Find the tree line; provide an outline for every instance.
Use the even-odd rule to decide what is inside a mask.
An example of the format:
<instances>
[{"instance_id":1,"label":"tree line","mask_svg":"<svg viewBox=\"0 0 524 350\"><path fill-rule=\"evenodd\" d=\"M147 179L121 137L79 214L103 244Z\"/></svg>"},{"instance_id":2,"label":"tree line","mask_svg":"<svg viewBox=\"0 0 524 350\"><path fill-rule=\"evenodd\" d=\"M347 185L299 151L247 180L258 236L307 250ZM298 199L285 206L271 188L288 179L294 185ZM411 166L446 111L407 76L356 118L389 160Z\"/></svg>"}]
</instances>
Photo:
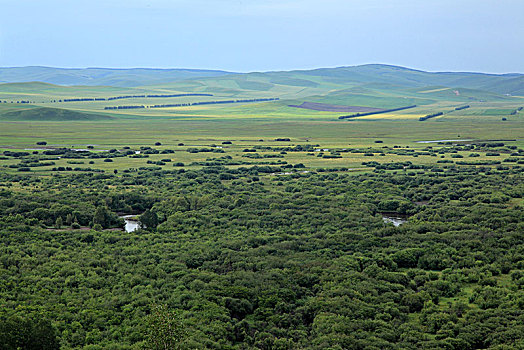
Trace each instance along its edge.
<instances>
[{"instance_id":1,"label":"tree line","mask_svg":"<svg viewBox=\"0 0 524 350\"><path fill-rule=\"evenodd\" d=\"M148 107L142 106L126 106L106 107L103 109L110 110L118 109L139 108L166 108L188 106L206 105L217 104L245 103L261 102L276 101L280 98L260 98L258 99L240 99L234 100L212 101L205 101L189 103L169 104L163 104L147 106Z\"/></svg>"},{"instance_id":2,"label":"tree line","mask_svg":"<svg viewBox=\"0 0 524 350\"><path fill-rule=\"evenodd\" d=\"M78 102L101 101L108 101L124 99L137 98L166 98L175 97L198 96L213 96L213 94L203 93L186 93L182 94L153 94L133 95L129 95L119 96L104 98L98 97L100 98L76 98L60 99L59 102Z\"/></svg>"},{"instance_id":3,"label":"tree line","mask_svg":"<svg viewBox=\"0 0 524 350\"><path fill-rule=\"evenodd\" d=\"M359 113L348 115L338 117L338 119L347 119L364 116L372 115L377 114L381 114L409 109L417 107L417 105L409 105L411 106L399 107L401 108L387 109L373 112Z\"/></svg>"}]
</instances>

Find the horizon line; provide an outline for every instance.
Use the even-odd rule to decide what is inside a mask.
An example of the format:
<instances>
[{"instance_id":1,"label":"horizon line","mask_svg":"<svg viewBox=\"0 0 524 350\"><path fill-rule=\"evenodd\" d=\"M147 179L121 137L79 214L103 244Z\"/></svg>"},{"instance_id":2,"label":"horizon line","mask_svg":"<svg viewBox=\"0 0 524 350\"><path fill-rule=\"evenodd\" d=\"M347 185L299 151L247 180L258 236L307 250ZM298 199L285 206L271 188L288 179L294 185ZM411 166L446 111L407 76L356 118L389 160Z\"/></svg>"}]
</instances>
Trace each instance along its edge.
<instances>
[{"instance_id":1,"label":"horizon line","mask_svg":"<svg viewBox=\"0 0 524 350\"><path fill-rule=\"evenodd\" d=\"M86 70L90 69L111 70L163 70L168 71L177 70L200 71L211 71L235 74L266 73L277 72L310 71L324 69L332 69L351 68L369 66L382 66L398 68L414 71L429 73L464 73L475 74L498 75L524 75L524 72L493 72L466 70L427 70L399 65L383 63L367 63L363 64L348 65L334 66L328 66L309 68L280 69L268 70L233 71L231 71L218 68L211 68L163 67L141 67L137 66L133 67L66 67L39 65L13 66L0 66L0 69L12 69L35 68L61 69L64 70Z\"/></svg>"}]
</instances>

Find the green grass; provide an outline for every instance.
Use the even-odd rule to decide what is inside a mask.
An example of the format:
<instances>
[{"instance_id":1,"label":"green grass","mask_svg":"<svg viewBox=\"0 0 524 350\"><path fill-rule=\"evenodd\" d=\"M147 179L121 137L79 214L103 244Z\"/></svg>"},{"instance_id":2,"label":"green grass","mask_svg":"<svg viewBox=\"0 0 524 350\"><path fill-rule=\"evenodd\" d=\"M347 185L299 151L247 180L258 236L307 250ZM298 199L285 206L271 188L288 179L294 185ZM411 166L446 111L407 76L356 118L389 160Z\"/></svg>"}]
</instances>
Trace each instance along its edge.
<instances>
[{"instance_id":1,"label":"green grass","mask_svg":"<svg viewBox=\"0 0 524 350\"><path fill-rule=\"evenodd\" d=\"M0 115L0 120L27 121L73 121L96 120L102 120L113 119L109 116L96 114L86 113L65 109L42 107L36 107L34 108L27 108L6 112Z\"/></svg>"},{"instance_id":2,"label":"green grass","mask_svg":"<svg viewBox=\"0 0 524 350\"><path fill-rule=\"evenodd\" d=\"M242 150L256 145L275 146L318 144L323 148L361 148L363 153L342 153L342 159L327 159L309 155L305 152L288 152L282 160L292 164L302 163L309 167L337 167L362 168L363 161L377 161L381 163L408 161L418 164L435 164L441 157L421 156L417 157L387 154L382 156L367 157L363 155L367 147L400 146L419 150L429 146L442 147L436 144L416 144L418 140L454 139L458 138L482 140L487 139L518 139L519 141L506 143L523 147L524 124L487 119L474 123L475 118L467 117L445 120L433 120L421 123L415 120L398 119L339 121L321 119L301 120L294 118L237 118L216 118L171 120L163 119L148 120L141 118L134 120L118 119L106 121L30 122L2 122L2 132L0 136L0 148L10 146L9 150L36 147L36 142L46 141L50 147L71 147L84 148L88 145L95 145L95 150L128 147L137 149L141 146L154 146L155 142L161 142L159 149L167 148L175 150L175 154L152 155L148 158L116 158L108 164L97 158L94 165L82 165L109 171L148 166L147 160L156 161L169 157L173 161L164 165L163 169L172 169L173 162L182 162L187 166L193 162L229 155L235 160L242 160L254 163L276 159L265 159L257 160L245 158ZM194 154L186 152L187 147L207 147L218 145L227 140L234 143L224 148L225 154L207 153ZM292 142L274 142L276 137L290 137ZM65 159L57 160L55 166L70 166ZM34 168L35 173L44 173L52 167ZM473 160L506 158L506 153L499 157L480 157ZM14 160L4 161L0 165L15 164ZM470 152L461 152L466 161ZM273 154L274 152L259 151L260 154ZM383 144L376 144L375 140L382 140ZM444 159L452 159L447 153ZM184 142L184 146L177 145Z\"/></svg>"},{"instance_id":3,"label":"green grass","mask_svg":"<svg viewBox=\"0 0 524 350\"><path fill-rule=\"evenodd\" d=\"M508 114L524 104L524 100L477 89L472 82L475 77L461 76L470 88L458 88L443 85L449 77L428 76L420 72L371 65L353 69L347 69L239 74L179 81L132 88L77 86L68 87L41 83L0 84L0 100L9 102L0 104L0 148L15 149L33 148L39 140L58 147L98 145L94 149L148 146L160 141L163 146L177 151L173 160L188 163L221 155L189 154L179 143L204 147L230 140L235 143L225 151L234 158L244 160L242 149L262 144L284 146L271 140L285 137L291 139L290 145L301 144L318 144L323 148L361 148L387 146L399 146L417 149L439 145L417 144L422 140L457 139L487 140L514 139L513 146L524 147L524 113ZM302 153L286 154L284 160L290 163L302 163L312 167L361 167L361 162L373 160L381 162L406 161L423 164L433 164L440 158L424 156L419 157L388 155L384 157L365 157L361 154L344 154L342 159L324 159ZM416 108L395 112L361 117L349 120L339 120L340 113L317 111L288 107L305 101L349 105L390 108L416 104ZM279 97L281 101L151 109L115 110L104 110L104 106L165 104L269 97ZM207 92L215 95L168 98L137 98L108 101L84 102L57 102L65 98L105 97L142 94L169 94ZM126 158L117 158L112 164L96 162L96 166L107 170L144 166L147 159ZM443 116L420 122L419 117L436 112L446 112ZM455 107L470 105L469 109L454 111ZM30 104L15 103L21 100L35 101ZM151 156L150 160L160 160L162 157ZM454 90L460 90L460 95L455 95ZM64 166L60 160L56 166Z\"/></svg>"}]
</instances>

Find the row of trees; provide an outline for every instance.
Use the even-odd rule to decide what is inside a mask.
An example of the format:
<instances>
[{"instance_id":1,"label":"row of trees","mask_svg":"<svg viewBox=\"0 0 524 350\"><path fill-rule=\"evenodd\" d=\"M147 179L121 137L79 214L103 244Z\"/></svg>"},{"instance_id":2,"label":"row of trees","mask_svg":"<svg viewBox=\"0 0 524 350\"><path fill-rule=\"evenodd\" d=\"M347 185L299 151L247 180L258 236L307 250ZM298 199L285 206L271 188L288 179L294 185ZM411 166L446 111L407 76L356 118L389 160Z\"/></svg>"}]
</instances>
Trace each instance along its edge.
<instances>
[{"instance_id":1,"label":"row of trees","mask_svg":"<svg viewBox=\"0 0 524 350\"><path fill-rule=\"evenodd\" d=\"M440 116L441 116L445 113L443 112L437 112L435 113L429 114L419 118L419 121L423 121Z\"/></svg>"},{"instance_id":2,"label":"row of trees","mask_svg":"<svg viewBox=\"0 0 524 350\"><path fill-rule=\"evenodd\" d=\"M188 103L166 104L160 104L147 106L147 108L168 108L174 107L193 106L201 105L220 104L243 103L262 102L275 101L280 99L278 98L263 98L259 99L240 99L234 100L212 101L205 101ZM145 106L115 106L113 107L104 107L104 109L108 110L134 108L146 108ZM197 96L208 96L205 94L200 94ZM157 96L160 97L167 97L165 96ZM190 95L196 95L195 93Z\"/></svg>"},{"instance_id":3,"label":"row of trees","mask_svg":"<svg viewBox=\"0 0 524 350\"><path fill-rule=\"evenodd\" d=\"M386 109L378 111L369 112L352 114L353 115L347 115L338 117L338 119L349 119L357 117L373 115L377 114L381 114L398 111L409 109L417 107L417 105L409 105L411 106L407 106L396 108L390 109Z\"/></svg>"}]
</instances>

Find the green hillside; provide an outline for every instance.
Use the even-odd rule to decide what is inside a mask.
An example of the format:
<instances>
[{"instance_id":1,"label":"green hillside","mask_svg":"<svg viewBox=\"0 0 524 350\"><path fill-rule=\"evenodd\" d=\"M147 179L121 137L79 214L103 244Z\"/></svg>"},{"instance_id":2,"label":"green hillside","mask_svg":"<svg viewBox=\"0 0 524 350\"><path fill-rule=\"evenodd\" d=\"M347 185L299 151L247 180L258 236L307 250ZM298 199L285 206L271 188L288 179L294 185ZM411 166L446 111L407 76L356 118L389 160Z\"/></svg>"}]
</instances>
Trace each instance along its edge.
<instances>
[{"instance_id":1,"label":"green hillside","mask_svg":"<svg viewBox=\"0 0 524 350\"><path fill-rule=\"evenodd\" d=\"M371 64L361 66L319 69L308 71L299 71L303 74L314 76L319 76L329 82L344 83L362 83L375 82L392 84L406 86L418 86L439 85L453 87L460 87L484 90L503 94L524 95L524 76L521 74L492 74L461 72L427 72L400 67L385 65Z\"/></svg>"},{"instance_id":2,"label":"green hillside","mask_svg":"<svg viewBox=\"0 0 524 350\"><path fill-rule=\"evenodd\" d=\"M180 80L182 70L176 70L177 77L165 70L115 70L93 71L93 81L108 81L118 76L119 81L134 81L137 86L129 87L107 86L66 86L40 82L28 82L0 84L0 98L3 120L96 120L114 117L139 119L166 118L231 118L317 118L335 120L341 115L327 105L325 110L308 110L291 107L305 102L339 106L391 109L417 105L413 110L380 116L384 118L409 118L415 120L428 114L448 111L461 105L472 105L469 110L453 114L484 115L496 109L509 111L508 115L523 105L522 98L510 96L521 89L523 76L517 74L499 75L475 73L432 73L400 67L374 64L361 66L275 72L256 72L244 74L207 73L195 78ZM26 108L39 106L45 109L30 110ZM497 113L493 113L498 118L504 117ZM76 111L71 114L64 110ZM70 73L78 71L64 70Z\"/></svg>"},{"instance_id":3,"label":"green hillside","mask_svg":"<svg viewBox=\"0 0 524 350\"><path fill-rule=\"evenodd\" d=\"M0 120L21 121L82 121L105 120L112 119L110 116L85 113L64 109L41 107L21 108L2 113L0 108Z\"/></svg>"},{"instance_id":4,"label":"green hillside","mask_svg":"<svg viewBox=\"0 0 524 350\"><path fill-rule=\"evenodd\" d=\"M520 74L492 74L461 72L428 72L395 66L378 64L367 64L369 65L275 72L261 72L238 74L216 70L174 69L114 69L102 68L68 69L41 67L0 68L0 82L17 82L38 81L61 85L73 85L131 87L150 85L165 86L190 86L194 89L209 89L216 85L220 86L222 91L227 91L232 93L236 90L268 91L277 86L311 89L328 89L334 86L362 85L371 83L402 87L442 86L483 90L499 94L524 95L524 76Z\"/></svg>"},{"instance_id":5,"label":"green hillside","mask_svg":"<svg viewBox=\"0 0 524 350\"><path fill-rule=\"evenodd\" d=\"M122 69L98 68L72 69L45 67L15 67L13 68L0 68L0 81L5 83L12 82L39 81L55 84L64 85L90 85L88 86L102 85L122 87L127 87L171 81L202 77L217 76L223 75L229 73L224 71L214 70L186 69L152 69L144 68Z\"/></svg>"}]
</instances>

